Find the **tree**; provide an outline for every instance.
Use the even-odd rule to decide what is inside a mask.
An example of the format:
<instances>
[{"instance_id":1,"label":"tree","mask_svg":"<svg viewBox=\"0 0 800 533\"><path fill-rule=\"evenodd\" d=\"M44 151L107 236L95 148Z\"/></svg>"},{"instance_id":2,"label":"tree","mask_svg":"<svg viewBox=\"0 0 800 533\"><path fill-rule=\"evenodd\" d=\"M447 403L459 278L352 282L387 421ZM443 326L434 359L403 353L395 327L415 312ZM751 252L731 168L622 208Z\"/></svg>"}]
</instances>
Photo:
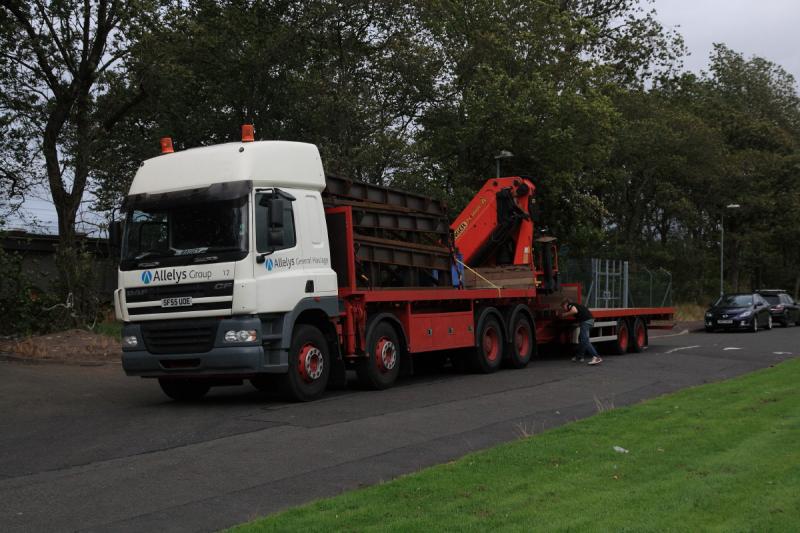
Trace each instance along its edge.
<instances>
[{"instance_id":1,"label":"tree","mask_svg":"<svg viewBox=\"0 0 800 533\"><path fill-rule=\"evenodd\" d=\"M92 172L92 161L100 141L145 95L139 91L120 101L102 98L112 80L121 77L118 67L128 52L127 32L133 27L136 14L151 12L153 7L142 1L101 0L36 0L29 2L18 0L0 0L0 49L2 53L0 64L0 108L11 132L25 141L27 150L3 153L3 176L15 175L21 182L38 179L35 165L27 176L14 170L11 161L20 162L20 155L35 154L37 160L42 162L44 180L49 188L58 218L61 281L65 293L78 290L79 282L71 272L76 246L76 216Z\"/></svg>"}]
</instances>

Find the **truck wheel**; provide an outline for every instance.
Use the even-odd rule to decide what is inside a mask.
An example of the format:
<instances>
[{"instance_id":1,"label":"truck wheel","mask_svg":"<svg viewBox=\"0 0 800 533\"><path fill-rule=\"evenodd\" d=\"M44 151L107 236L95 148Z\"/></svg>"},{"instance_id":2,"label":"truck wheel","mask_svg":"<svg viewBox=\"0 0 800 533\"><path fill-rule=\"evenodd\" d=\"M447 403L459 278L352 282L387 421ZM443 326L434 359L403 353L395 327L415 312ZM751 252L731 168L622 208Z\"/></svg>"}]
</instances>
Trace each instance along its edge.
<instances>
[{"instance_id":1,"label":"truck wheel","mask_svg":"<svg viewBox=\"0 0 800 533\"><path fill-rule=\"evenodd\" d=\"M300 324L295 327L289 352L288 372L284 377L287 395L293 400L303 402L317 400L325 391L330 373L330 356L327 342L324 336L316 327L306 324Z\"/></svg>"},{"instance_id":2,"label":"truck wheel","mask_svg":"<svg viewBox=\"0 0 800 533\"><path fill-rule=\"evenodd\" d=\"M646 349L648 345L648 339L646 323L640 318L635 318L629 350L634 353L639 353Z\"/></svg>"},{"instance_id":3,"label":"truck wheel","mask_svg":"<svg viewBox=\"0 0 800 533\"><path fill-rule=\"evenodd\" d=\"M472 362L472 366L475 371L482 373L491 373L497 371L502 362L505 343L502 326L496 316L485 312L480 321L478 329L478 334L476 338L476 346L473 353Z\"/></svg>"},{"instance_id":4,"label":"truck wheel","mask_svg":"<svg viewBox=\"0 0 800 533\"><path fill-rule=\"evenodd\" d=\"M528 364L532 357L535 349L535 337L532 324L526 315L522 313L518 313L513 319L511 332L512 336L511 340L510 353L508 359L509 365L513 368L523 368Z\"/></svg>"},{"instance_id":5,"label":"truck wheel","mask_svg":"<svg viewBox=\"0 0 800 533\"><path fill-rule=\"evenodd\" d=\"M163 392L169 397L176 401L183 402L187 402L196 401L202 398L210 389L210 385L206 382L194 380L180 379L159 378L159 384Z\"/></svg>"},{"instance_id":6,"label":"truck wheel","mask_svg":"<svg viewBox=\"0 0 800 533\"><path fill-rule=\"evenodd\" d=\"M400 363L401 349L395 329L387 321L381 321L371 328L367 336L367 352L366 357L359 359L356 368L357 376L360 384L365 387L378 390L386 389L392 386L398 377L400 369Z\"/></svg>"},{"instance_id":7,"label":"truck wheel","mask_svg":"<svg viewBox=\"0 0 800 533\"><path fill-rule=\"evenodd\" d=\"M625 319L620 319L617 324L616 330L617 332L617 339L609 342L611 353L617 355L625 354L628 350L630 342L630 332L628 324Z\"/></svg>"}]
</instances>

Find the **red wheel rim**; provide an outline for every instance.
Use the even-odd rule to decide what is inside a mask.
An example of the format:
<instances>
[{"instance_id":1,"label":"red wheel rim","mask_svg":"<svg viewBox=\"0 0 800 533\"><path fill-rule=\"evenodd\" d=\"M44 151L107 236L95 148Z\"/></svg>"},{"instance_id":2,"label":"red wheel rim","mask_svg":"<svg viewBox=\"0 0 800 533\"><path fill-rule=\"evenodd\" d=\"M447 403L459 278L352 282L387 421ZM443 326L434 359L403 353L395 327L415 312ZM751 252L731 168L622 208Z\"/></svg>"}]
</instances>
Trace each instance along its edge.
<instances>
[{"instance_id":1,"label":"red wheel rim","mask_svg":"<svg viewBox=\"0 0 800 533\"><path fill-rule=\"evenodd\" d=\"M483 351L488 361L493 362L498 359L500 351L500 342L498 333L494 327L488 327L485 331L482 341Z\"/></svg>"},{"instance_id":2,"label":"red wheel rim","mask_svg":"<svg viewBox=\"0 0 800 533\"><path fill-rule=\"evenodd\" d=\"M297 367L298 372L303 381L310 383L320 378L324 369L324 359L321 351L312 343L308 343L303 345L298 354Z\"/></svg>"},{"instance_id":3,"label":"red wheel rim","mask_svg":"<svg viewBox=\"0 0 800 533\"><path fill-rule=\"evenodd\" d=\"M636 330L636 339L638 347L644 347L646 340L645 329L642 323L638 322Z\"/></svg>"},{"instance_id":4,"label":"red wheel rim","mask_svg":"<svg viewBox=\"0 0 800 533\"><path fill-rule=\"evenodd\" d=\"M515 347L519 356L523 358L526 357L529 351L531 341L529 328L522 322L518 324L518 325L515 331Z\"/></svg>"},{"instance_id":5,"label":"red wheel rim","mask_svg":"<svg viewBox=\"0 0 800 533\"><path fill-rule=\"evenodd\" d=\"M627 326L623 324L619 327L618 334L618 342L620 347L622 351L626 351L628 346L628 335Z\"/></svg>"},{"instance_id":6,"label":"red wheel rim","mask_svg":"<svg viewBox=\"0 0 800 533\"><path fill-rule=\"evenodd\" d=\"M386 337L381 337L376 344L374 353L378 369L383 373L389 372L394 369L397 363L397 350L393 341Z\"/></svg>"}]
</instances>

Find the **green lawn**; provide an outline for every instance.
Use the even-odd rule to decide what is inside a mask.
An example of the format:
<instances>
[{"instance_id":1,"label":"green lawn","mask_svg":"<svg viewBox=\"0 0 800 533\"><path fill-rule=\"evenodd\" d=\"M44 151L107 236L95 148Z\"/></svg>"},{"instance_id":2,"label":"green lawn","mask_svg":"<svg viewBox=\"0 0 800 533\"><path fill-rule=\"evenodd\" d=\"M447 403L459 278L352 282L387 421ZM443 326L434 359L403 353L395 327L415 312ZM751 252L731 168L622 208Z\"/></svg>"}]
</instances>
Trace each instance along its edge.
<instances>
[{"instance_id":1,"label":"green lawn","mask_svg":"<svg viewBox=\"0 0 800 533\"><path fill-rule=\"evenodd\" d=\"M496 530L645 531L800 531L800 358L727 382L689 389L630 407L607 411L587 419L385 483L300 507L242 526L235 531L488 531ZM617 453L612 447L623 446L629 453Z\"/></svg>"}]
</instances>

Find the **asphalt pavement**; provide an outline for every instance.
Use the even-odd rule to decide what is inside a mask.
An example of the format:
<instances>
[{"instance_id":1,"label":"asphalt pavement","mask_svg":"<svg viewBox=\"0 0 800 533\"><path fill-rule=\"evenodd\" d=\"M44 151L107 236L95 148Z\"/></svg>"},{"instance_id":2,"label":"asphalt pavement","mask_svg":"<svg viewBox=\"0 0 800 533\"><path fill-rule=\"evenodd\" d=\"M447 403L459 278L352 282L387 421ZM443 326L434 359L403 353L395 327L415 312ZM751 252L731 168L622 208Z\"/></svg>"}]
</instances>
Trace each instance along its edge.
<instances>
[{"instance_id":1,"label":"asphalt pavement","mask_svg":"<svg viewBox=\"0 0 800 533\"><path fill-rule=\"evenodd\" d=\"M733 377L800 355L800 326L756 333L715 333L676 331L651 339L651 347L643 353L609 357L597 368L574 363L556 354L537 360L522 370L504 370L492 375L461 374L449 369L404 379L389 391L348 390L332 392L316 403L291 404L247 386L215 388L202 403L185 405L166 400L155 382L124 376L119 365L88 367L0 362L0 527L4 531L213 531L319 498L387 480L482 449L595 414L600 409L623 406L683 388Z\"/></svg>"}]
</instances>

